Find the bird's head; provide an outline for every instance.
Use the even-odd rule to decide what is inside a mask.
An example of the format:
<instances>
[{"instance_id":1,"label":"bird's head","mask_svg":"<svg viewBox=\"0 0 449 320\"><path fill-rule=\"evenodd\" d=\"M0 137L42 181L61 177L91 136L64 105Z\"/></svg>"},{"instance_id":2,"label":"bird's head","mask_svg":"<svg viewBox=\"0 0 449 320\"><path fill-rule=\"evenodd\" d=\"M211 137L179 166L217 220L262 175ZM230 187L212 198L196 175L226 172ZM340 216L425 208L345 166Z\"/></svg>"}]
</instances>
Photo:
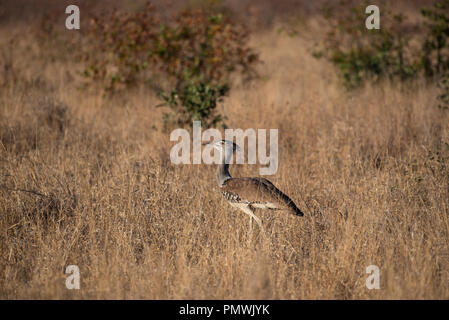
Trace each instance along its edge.
<instances>
[{"instance_id":1,"label":"bird's head","mask_svg":"<svg viewBox=\"0 0 449 320\"><path fill-rule=\"evenodd\" d=\"M240 151L241 149L239 146L232 141L226 140L216 140L218 141L213 141L209 143L204 144L210 146L219 152L222 163L226 163L227 164L231 163L233 155L235 151Z\"/></svg>"},{"instance_id":2,"label":"bird's head","mask_svg":"<svg viewBox=\"0 0 449 320\"><path fill-rule=\"evenodd\" d=\"M240 151L240 147L232 141L226 140L220 140L216 141L213 141L209 143L206 143L206 145L210 145L217 150L221 152L225 151L227 153L233 153L236 151Z\"/></svg>"}]
</instances>

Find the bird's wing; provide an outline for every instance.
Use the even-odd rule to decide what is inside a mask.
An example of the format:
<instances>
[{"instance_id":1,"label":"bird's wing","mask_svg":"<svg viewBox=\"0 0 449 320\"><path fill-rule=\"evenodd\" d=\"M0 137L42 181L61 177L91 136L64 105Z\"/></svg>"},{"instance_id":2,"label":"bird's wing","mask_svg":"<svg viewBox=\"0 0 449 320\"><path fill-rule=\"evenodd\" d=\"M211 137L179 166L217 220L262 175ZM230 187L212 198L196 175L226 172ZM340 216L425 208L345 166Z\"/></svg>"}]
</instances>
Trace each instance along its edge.
<instances>
[{"instance_id":1,"label":"bird's wing","mask_svg":"<svg viewBox=\"0 0 449 320\"><path fill-rule=\"evenodd\" d=\"M291 211L295 214L299 215L303 215L301 211L299 210L291 199L277 188L268 180L264 178L231 178L225 182L221 188L224 193L237 196L239 202L257 203L266 204L268 203L276 205L271 209L287 210Z\"/></svg>"}]
</instances>

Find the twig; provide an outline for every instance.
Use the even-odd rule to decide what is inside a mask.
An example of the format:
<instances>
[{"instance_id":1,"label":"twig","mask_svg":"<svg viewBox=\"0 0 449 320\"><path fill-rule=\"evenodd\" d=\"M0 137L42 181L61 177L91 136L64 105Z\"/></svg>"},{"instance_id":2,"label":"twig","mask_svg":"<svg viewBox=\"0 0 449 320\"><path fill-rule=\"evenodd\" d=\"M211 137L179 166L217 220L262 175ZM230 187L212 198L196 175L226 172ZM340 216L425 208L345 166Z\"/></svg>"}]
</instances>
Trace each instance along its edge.
<instances>
[{"instance_id":1,"label":"twig","mask_svg":"<svg viewBox=\"0 0 449 320\"><path fill-rule=\"evenodd\" d=\"M0 187L6 190L16 192L20 191L21 192L25 192L34 194L42 197L46 197L49 198L50 196L40 193L34 190L28 190L19 188L13 189L15 188L9 188L3 185L0 185Z\"/></svg>"}]
</instances>

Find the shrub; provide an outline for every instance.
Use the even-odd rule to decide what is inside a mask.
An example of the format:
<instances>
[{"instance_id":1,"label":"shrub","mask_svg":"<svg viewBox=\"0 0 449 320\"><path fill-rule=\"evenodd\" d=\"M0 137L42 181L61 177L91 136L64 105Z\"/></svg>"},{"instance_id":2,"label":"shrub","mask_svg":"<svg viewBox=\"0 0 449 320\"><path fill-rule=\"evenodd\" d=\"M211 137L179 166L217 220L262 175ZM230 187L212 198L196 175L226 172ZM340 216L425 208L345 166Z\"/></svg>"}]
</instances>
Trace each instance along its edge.
<instances>
[{"instance_id":1,"label":"shrub","mask_svg":"<svg viewBox=\"0 0 449 320\"><path fill-rule=\"evenodd\" d=\"M160 91L162 98L172 111L165 119L170 120L174 114L178 115L176 123L180 125L190 123L192 119L205 121L205 125L214 125L223 120L222 116L216 114L216 107L221 98L228 93L230 88L229 81L232 74L238 71L246 78L250 78L255 75L253 67L258 60L257 55L246 45L248 34L244 28L222 13L212 13L202 9L200 10L185 10L177 16L173 25L165 26L161 29L158 49L156 53L162 70L173 79L174 87L168 92Z\"/></svg>"},{"instance_id":2,"label":"shrub","mask_svg":"<svg viewBox=\"0 0 449 320\"><path fill-rule=\"evenodd\" d=\"M405 16L398 14L389 14L390 10L383 9L381 23L381 28L370 30L366 28L365 23L366 18L365 9L369 3L365 2L353 6L350 1L344 0L339 2L337 11L335 7L329 6L324 8L324 16L329 27L329 31L319 51L315 52L316 57L325 57L337 66L346 87L353 88L362 84L364 80L370 78L376 80L386 77L391 78L407 79L415 75L419 64L410 53L409 43L410 37L404 32L405 28L404 23Z\"/></svg>"},{"instance_id":3,"label":"shrub","mask_svg":"<svg viewBox=\"0 0 449 320\"><path fill-rule=\"evenodd\" d=\"M427 19L426 23L427 31L423 45L423 55L422 59L425 72L427 76L437 75L446 72L449 68L449 50L448 46L449 26L449 1L447 0L437 1L432 7L422 9L421 12L423 16Z\"/></svg>"},{"instance_id":4,"label":"shrub","mask_svg":"<svg viewBox=\"0 0 449 320\"><path fill-rule=\"evenodd\" d=\"M154 9L151 4L147 4L144 11L131 15L114 9L109 15L104 13L91 19L91 23L89 31L89 44L85 53L84 58L87 62L87 67L84 73L85 76L94 80L103 82L106 89L112 91L121 85L129 86L137 83L143 79L139 78L154 60L152 53L157 43L157 32L158 19L155 15Z\"/></svg>"},{"instance_id":5,"label":"shrub","mask_svg":"<svg viewBox=\"0 0 449 320\"><path fill-rule=\"evenodd\" d=\"M437 97L439 103L438 107L444 110L449 110L449 74L445 74L441 79L439 82L439 85L440 93Z\"/></svg>"},{"instance_id":6,"label":"shrub","mask_svg":"<svg viewBox=\"0 0 449 320\"><path fill-rule=\"evenodd\" d=\"M144 83L149 84L170 108L172 113L166 115L166 121L177 115L176 123L185 124L193 119L200 119L214 125L223 118L215 113L216 104L229 90L229 83L231 75L238 72L248 79L255 75L254 66L258 61L258 56L247 45L248 33L244 27L232 20L228 15L205 9L188 9L177 14L170 23L161 23L158 18L152 5L148 3L143 11L133 14L119 13L115 10L109 15L103 14L92 19L92 24L89 50L85 56L88 66L84 75L90 78L104 81L107 89L113 91L121 87L128 87Z\"/></svg>"},{"instance_id":7,"label":"shrub","mask_svg":"<svg viewBox=\"0 0 449 320\"><path fill-rule=\"evenodd\" d=\"M427 19L426 24L427 30L422 47L423 47L422 65L426 76L431 78L435 77L439 78L440 93L437 97L440 103L439 107L446 110L449 109L449 46L448 38L449 34L449 0L443 0L437 2L432 6L421 10L422 15Z\"/></svg>"},{"instance_id":8,"label":"shrub","mask_svg":"<svg viewBox=\"0 0 449 320\"><path fill-rule=\"evenodd\" d=\"M421 13L425 21L425 28L421 29L406 23L405 15L399 14L394 14L390 8L383 6L381 22L381 28L377 30L367 30L364 24L366 18L365 9L368 3L353 5L347 0L339 1L339 10L335 11L335 7L329 6L324 8L324 16L330 27L329 31L319 51L315 52L316 57L325 57L337 66L346 86L352 88L359 86L367 79L379 79L385 77L402 80L413 78L421 73L431 81L436 77L442 79L443 94L439 98L447 101L447 73L449 69L449 0L438 1L432 6L421 9ZM422 50L413 50L409 44L412 37L419 43Z\"/></svg>"},{"instance_id":9,"label":"shrub","mask_svg":"<svg viewBox=\"0 0 449 320\"><path fill-rule=\"evenodd\" d=\"M217 102L221 102L221 98L226 95L230 88L226 84L222 86L206 84L203 82L198 82L184 86L179 93L177 89L173 89L169 94L161 93L162 98L172 111L172 112L164 114L164 121L165 125L174 124L184 125L190 123L194 120L206 119L206 125L214 125L223 121L224 119L221 114L216 114L216 110Z\"/></svg>"}]
</instances>

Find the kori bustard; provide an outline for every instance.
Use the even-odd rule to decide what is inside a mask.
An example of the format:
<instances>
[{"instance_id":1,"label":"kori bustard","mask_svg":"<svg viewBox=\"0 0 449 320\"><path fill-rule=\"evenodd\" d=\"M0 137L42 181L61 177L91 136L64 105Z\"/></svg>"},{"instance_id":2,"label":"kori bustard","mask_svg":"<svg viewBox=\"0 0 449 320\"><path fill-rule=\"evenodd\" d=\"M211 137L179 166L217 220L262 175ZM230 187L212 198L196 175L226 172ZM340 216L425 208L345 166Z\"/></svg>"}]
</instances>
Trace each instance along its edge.
<instances>
[{"instance_id":1,"label":"kori bustard","mask_svg":"<svg viewBox=\"0 0 449 320\"><path fill-rule=\"evenodd\" d=\"M221 160L217 170L217 174L218 184L221 190L222 194L231 205L241 210L255 220L259 227L263 230L262 222L254 213L254 209L276 210L293 214L297 216L304 216L300 210L290 198L278 189L268 180L264 178L250 177L232 178L229 172L229 164L235 151L241 148L233 142L228 140L219 140L219 141L208 143L220 152L220 156Z\"/></svg>"}]
</instances>

